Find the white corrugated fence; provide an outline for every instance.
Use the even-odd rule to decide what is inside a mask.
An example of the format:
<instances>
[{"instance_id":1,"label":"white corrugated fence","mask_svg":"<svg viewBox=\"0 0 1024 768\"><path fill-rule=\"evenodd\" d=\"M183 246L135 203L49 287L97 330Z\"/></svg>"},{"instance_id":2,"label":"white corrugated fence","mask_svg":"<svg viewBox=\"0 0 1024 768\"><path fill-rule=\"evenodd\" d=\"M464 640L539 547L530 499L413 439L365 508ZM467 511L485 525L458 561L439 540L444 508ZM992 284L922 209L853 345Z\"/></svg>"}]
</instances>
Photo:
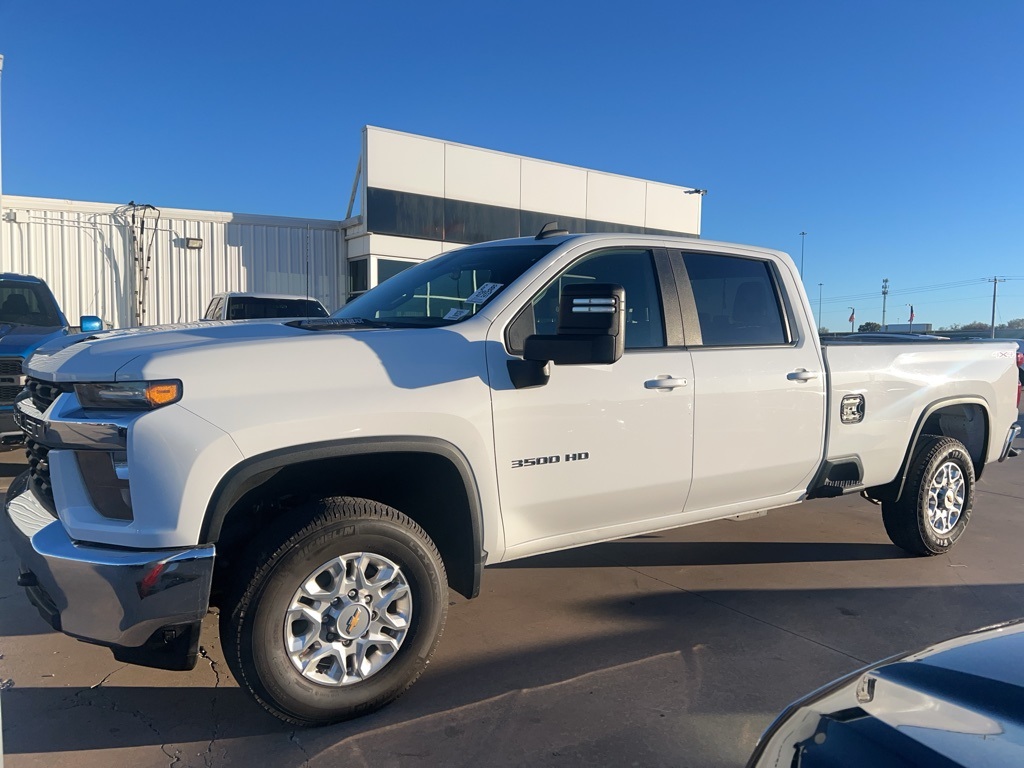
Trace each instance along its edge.
<instances>
[{"instance_id":1,"label":"white corrugated fence","mask_svg":"<svg viewBox=\"0 0 1024 768\"><path fill-rule=\"evenodd\" d=\"M34 275L48 282L70 322L76 325L79 315L96 314L114 328L190 321L200 318L213 294L226 291L247 291L309 295L318 299L332 311L344 303L347 278L341 221L306 219L59 200L4 195L4 219L0 224L0 270ZM186 249L186 238L202 238L202 247L197 250Z\"/></svg>"}]
</instances>

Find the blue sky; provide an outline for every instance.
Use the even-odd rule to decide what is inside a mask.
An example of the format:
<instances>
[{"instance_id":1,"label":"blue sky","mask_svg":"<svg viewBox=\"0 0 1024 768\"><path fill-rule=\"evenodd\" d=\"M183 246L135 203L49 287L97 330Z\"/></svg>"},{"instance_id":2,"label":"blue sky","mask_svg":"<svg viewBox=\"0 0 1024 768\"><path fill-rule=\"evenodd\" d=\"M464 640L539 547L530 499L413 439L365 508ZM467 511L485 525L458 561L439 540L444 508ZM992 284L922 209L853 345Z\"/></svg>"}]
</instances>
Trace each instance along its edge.
<instances>
[{"instance_id":1,"label":"blue sky","mask_svg":"<svg viewBox=\"0 0 1024 768\"><path fill-rule=\"evenodd\" d=\"M0 54L6 56L2 78L3 192L12 194L329 218L344 216L365 123L669 183L705 188L703 236L780 248L800 257L800 231L807 231L804 276L815 308L821 282L825 326L842 330L854 305L858 321L881 319L881 279L890 279L888 322L904 322L911 302L918 322L941 324L989 319L993 275L1015 278L999 285L998 322L1024 315L1024 4L1017 0L903 0L848 2L537 2L341 3L194 2L152 3L0 0Z\"/></svg>"}]
</instances>

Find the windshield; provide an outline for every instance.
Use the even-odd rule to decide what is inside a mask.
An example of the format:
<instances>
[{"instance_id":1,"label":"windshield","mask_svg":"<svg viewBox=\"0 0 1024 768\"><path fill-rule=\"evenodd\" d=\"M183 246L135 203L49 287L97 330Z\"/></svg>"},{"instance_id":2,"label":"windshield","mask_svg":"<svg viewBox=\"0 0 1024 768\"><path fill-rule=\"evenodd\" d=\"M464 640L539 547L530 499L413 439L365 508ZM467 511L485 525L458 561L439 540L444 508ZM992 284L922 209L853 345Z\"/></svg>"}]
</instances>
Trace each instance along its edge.
<instances>
[{"instance_id":1,"label":"windshield","mask_svg":"<svg viewBox=\"0 0 1024 768\"><path fill-rule=\"evenodd\" d=\"M60 327L62 323L57 307L48 290L42 285L35 283L4 281L0 283L0 323L48 327Z\"/></svg>"},{"instance_id":2,"label":"windshield","mask_svg":"<svg viewBox=\"0 0 1024 768\"><path fill-rule=\"evenodd\" d=\"M349 303L330 317L336 319L358 319L382 325L435 327L458 322L474 315L511 283L557 246L560 242L470 247L437 256L402 272Z\"/></svg>"}]
</instances>

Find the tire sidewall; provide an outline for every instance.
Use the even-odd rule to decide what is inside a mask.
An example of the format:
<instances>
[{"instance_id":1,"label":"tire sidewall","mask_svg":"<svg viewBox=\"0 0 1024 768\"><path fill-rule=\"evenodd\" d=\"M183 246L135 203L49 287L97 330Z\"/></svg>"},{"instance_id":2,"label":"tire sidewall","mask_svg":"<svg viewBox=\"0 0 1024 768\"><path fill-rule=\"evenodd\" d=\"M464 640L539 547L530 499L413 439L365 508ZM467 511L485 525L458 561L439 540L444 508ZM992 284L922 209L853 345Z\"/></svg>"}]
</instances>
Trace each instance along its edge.
<instances>
[{"instance_id":1,"label":"tire sidewall","mask_svg":"<svg viewBox=\"0 0 1024 768\"><path fill-rule=\"evenodd\" d=\"M948 551L964 533L969 522L973 507L975 479L972 460L963 448L958 445L950 445L934 454L923 469L917 495L917 520L922 542L932 553L942 553ZM932 480L940 467L947 462L955 463L963 475L966 486L963 507L958 521L950 531L941 535L934 530L928 521L928 496Z\"/></svg>"},{"instance_id":2,"label":"tire sidewall","mask_svg":"<svg viewBox=\"0 0 1024 768\"><path fill-rule=\"evenodd\" d=\"M378 708L400 694L420 674L437 642L446 612L446 588L434 556L408 529L391 521L375 519L349 519L330 522L291 542L262 577L251 601L248 616L243 617L240 642L250 644L250 653L241 655L251 660L254 686L265 689L266 697L293 718L313 722L326 722L358 716ZM354 552L368 552L385 557L399 566L408 581L412 598L412 621L402 646L391 661L367 680L344 686L326 686L306 679L294 667L284 645L283 632L284 618L296 590L315 571L334 558Z\"/></svg>"}]
</instances>

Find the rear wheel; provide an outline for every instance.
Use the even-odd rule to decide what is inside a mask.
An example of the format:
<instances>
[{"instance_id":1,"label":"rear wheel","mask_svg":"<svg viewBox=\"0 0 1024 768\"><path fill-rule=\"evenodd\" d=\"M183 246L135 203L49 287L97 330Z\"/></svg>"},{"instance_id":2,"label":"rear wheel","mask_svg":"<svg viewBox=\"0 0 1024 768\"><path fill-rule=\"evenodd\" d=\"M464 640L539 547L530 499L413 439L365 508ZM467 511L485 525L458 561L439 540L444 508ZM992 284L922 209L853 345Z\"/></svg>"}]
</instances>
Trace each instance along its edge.
<instances>
[{"instance_id":1,"label":"rear wheel","mask_svg":"<svg viewBox=\"0 0 1024 768\"><path fill-rule=\"evenodd\" d=\"M882 514L886 530L892 542L908 552L917 555L935 555L947 552L962 536L969 522L973 506L975 477L973 463L964 445L953 438L927 435L921 437L912 457L905 486L899 501L882 503Z\"/></svg>"},{"instance_id":2,"label":"rear wheel","mask_svg":"<svg viewBox=\"0 0 1024 768\"><path fill-rule=\"evenodd\" d=\"M443 563L432 541L415 522L391 507L363 499L340 497L320 500L305 511L313 519L298 532L270 545L271 555L251 566L251 574L239 595L222 613L221 630L226 657L237 678L259 703L278 718L297 725L320 725L364 715L385 705L407 690L423 671L440 638L447 612L447 587Z\"/></svg>"}]
</instances>

